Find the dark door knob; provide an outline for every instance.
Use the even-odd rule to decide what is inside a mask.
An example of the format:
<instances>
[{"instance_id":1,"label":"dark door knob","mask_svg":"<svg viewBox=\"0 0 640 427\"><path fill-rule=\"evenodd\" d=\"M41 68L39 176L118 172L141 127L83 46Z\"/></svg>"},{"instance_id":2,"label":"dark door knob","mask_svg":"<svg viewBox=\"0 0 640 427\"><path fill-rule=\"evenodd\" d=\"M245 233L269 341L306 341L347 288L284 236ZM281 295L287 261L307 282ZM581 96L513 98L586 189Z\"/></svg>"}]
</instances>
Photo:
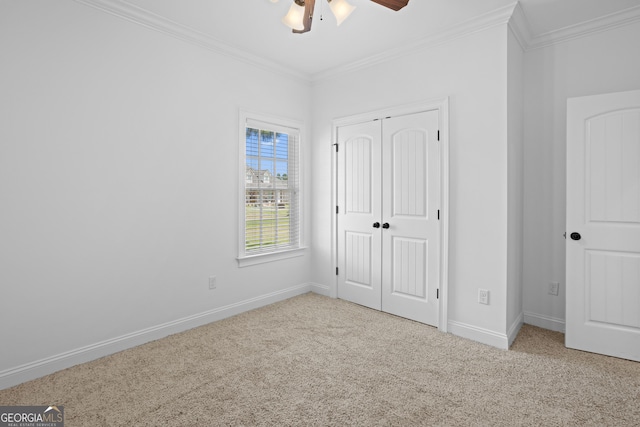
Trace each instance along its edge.
<instances>
[{"instance_id":1,"label":"dark door knob","mask_svg":"<svg viewBox=\"0 0 640 427\"><path fill-rule=\"evenodd\" d=\"M380 228L380 224L379 222L375 222L373 225L373 228Z\"/></svg>"},{"instance_id":2,"label":"dark door knob","mask_svg":"<svg viewBox=\"0 0 640 427\"><path fill-rule=\"evenodd\" d=\"M581 239L581 235L579 233L575 232L574 232L570 234L571 239L577 241Z\"/></svg>"},{"instance_id":3,"label":"dark door knob","mask_svg":"<svg viewBox=\"0 0 640 427\"><path fill-rule=\"evenodd\" d=\"M389 229L390 227L389 223L384 223L382 226L383 229Z\"/></svg>"}]
</instances>

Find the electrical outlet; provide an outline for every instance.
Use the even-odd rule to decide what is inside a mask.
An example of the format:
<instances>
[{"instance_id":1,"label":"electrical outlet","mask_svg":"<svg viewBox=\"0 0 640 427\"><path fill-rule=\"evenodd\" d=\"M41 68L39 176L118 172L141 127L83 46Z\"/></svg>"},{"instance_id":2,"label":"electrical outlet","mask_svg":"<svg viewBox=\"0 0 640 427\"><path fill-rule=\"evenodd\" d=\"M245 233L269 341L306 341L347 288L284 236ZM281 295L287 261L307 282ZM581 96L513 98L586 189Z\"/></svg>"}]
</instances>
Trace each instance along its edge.
<instances>
[{"instance_id":1,"label":"electrical outlet","mask_svg":"<svg viewBox=\"0 0 640 427\"><path fill-rule=\"evenodd\" d=\"M478 291L478 303L488 305L489 303L489 292L488 290L480 289Z\"/></svg>"},{"instance_id":2,"label":"electrical outlet","mask_svg":"<svg viewBox=\"0 0 640 427\"><path fill-rule=\"evenodd\" d=\"M548 293L550 295L558 296L559 294L559 288L560 284L557 282L552 282L549 284Z\"/></svg>"},{"instance_id":3,"label":"electrical outlet","mask_svg":"<svg viewBox=\"0 0 640 427\"><path fill-rule=\"evenodd\" d=\"M216 276L213 276L209 277L209 289L211 290L216 289L217 285L217 280Z\"/></svg>"}]
</instances>

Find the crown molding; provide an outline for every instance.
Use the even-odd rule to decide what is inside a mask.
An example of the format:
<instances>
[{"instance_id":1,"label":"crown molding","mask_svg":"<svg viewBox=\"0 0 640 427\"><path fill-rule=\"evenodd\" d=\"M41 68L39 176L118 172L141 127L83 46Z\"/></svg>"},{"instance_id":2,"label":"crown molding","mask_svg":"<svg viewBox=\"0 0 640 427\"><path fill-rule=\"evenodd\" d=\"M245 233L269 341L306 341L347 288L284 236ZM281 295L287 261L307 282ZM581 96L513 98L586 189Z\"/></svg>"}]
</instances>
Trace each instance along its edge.
<instances>
[{"instance_id":1,"label":"crown molding","mask_svg":"<svg viewBox=\"0 0 640 427\"><path fill-rule=\"evenodd\" d=\"M509 28L517 40L523 50L527 50L528 49L532 39L530 27L528 21L519 1L515 6L513 13L509 22Z\"/></svg>"},{"instance_id":2,"label":"crown molding","mask_svg":"<svg viewBox=\"0 0 640 427\"><path fill-rule=\"evenodd\" d=\"M312 74L311 79L314 83L342 74L356 71L393 60L408 55L417 51L435 47L455 40L476 33L498 26L507 24L514 10L518 3L515 2L511 4L468 20L442 31L439 31L429 36L407 43L401 47L393 49L338 67L318 73Z\"/></svg>"},{"instance_id":3,"label":"crown molding","mask_svg":"<svg viewBox=\"0 0 640 427\"><path fill-rule=\"evenodd\" d=\"M210 51L298 81L304 84L311 84L343 74L363 69L409 55L414 52L435 47L498 26L507 24L521 46L526 51L542 48L631 24L640 20L640 5L595 19L538 35L533 35L525 13L518 1L468 20L444 30L384 52L328 70L310 74L295 71L278 63L234 47L218 39L129 3L123 0L74 0L74 1L156 31Z\"/></svg>"},{"instance_id":4,"label":"crown molding","mask_svg":"<svg viewBox=\"0 0 640 427\"><path fill-rule=\"evenodd\" d=\"M526 50L532 50L546 47L591 35L597 33L613 29L636 22L640 20L640 6L636 6L588 21L565 27L561 29L552 31L535 36L529 42Z\"/></svg>"},{"instance_id":5,"label":"crown molding","mask_svg":"<svg viewBox=\"0 0 640 427\"><path fill-rule=\"evenodd\" d=\"M226 43L194 29L161 16L122 0L74 0L77 2L164 34L210 51L275 73L284 75L288 78L294 78L305 84L310 84L311 80L307 74L294 71L277 63L234 47Z\"/></svg>"}]
</instances>

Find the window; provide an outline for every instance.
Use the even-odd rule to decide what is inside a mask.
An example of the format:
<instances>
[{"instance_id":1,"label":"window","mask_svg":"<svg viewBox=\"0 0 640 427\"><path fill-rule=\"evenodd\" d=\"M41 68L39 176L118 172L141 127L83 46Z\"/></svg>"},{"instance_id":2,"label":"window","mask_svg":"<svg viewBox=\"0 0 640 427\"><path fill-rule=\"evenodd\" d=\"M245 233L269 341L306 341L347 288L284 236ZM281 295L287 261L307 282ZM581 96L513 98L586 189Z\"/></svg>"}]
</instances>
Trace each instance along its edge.
<instances>
[{"instance_id":1,"label":"window","mask_svg":"<svg viewBox=\"0 0 640 427\"><path fill-rule=\"evenodd\" d=\"M299 255L293 252L301 248L300 215L300 190L299 167L300 124L285 120L269 118L241 112L240 134L241 184L240 248L238 260L241 266Z\"/></svg>"}]
</instances>

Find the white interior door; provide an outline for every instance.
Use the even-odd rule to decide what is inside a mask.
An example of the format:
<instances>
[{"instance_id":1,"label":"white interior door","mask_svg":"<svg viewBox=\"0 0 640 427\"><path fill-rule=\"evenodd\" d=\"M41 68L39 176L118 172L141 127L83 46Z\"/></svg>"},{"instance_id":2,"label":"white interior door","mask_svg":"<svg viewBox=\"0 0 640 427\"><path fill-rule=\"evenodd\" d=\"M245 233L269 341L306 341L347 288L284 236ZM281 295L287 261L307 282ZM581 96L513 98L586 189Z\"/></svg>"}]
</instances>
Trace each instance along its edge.
<instances>
[{"instance_id":1,"label":"white interior door","mask_svg":"<svg viewBox=\"0 0 640 427\"><path fill-rule=\"evenodd\" d=\"M440 180L440 155L438 137L438 111L433 111L385 119L382 124L383 202L382 213L384 224L390 227L382 230L382 310L394 314L432 325L438 326L438 306L440 228L439 224Z\"/></svg>"},{"instance_id":2,"label":"white interior door","mask_svg":"<svg viewBox=\"0 0 640 427\"><path fill-rule=\"evenodd\" d=\"M380 267L381 251L381 235L380 231L381 211L381 135L379 122L374 121L365 123L340 127L338 131L338 215L338 297L375 309L381 310L381 271ZM374 223L378 223L378 228L374 228Z\"/></svg>"},{"instance_id":3,"label":"white interior door","mask_svg":"<svg viewBox=\"0 0 640 427\"><path fill-rule=\"evenodd\" d=\"M338 154L337 168L338 206L337 220L338 296L349 301L432 325L438 326L438 305L437 295L440 277L440 229L438 216L440 199L440 153L438 137L438 110L339 127L337 132Z\"/></svg>"},{"instance_id":4,"label":"white interior door","mask_svg":"<svg viewBox=\"0 0 640 427\"><path fill-rule=\"evenodd\" d=\"M566 347L640 361L640 91L620 93L576 98L568 100L567 145L567 231L566 256L567 264Z\"/></svg>"}]
</instances>

